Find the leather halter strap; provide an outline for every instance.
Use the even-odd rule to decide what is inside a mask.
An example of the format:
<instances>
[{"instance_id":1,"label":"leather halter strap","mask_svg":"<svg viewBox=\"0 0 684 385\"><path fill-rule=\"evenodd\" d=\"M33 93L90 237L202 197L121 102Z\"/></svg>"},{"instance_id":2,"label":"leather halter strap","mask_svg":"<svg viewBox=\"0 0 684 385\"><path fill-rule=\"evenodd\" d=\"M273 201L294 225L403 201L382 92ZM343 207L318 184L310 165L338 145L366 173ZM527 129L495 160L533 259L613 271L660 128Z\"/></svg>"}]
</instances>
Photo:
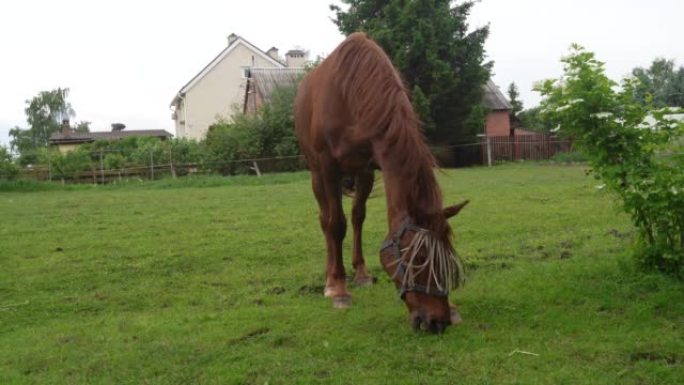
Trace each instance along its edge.
<instances>
[{"instance_id":1,"label":"leather halter strap","mask_svg":"<svg viewBox=\"0 0 684 385\"><path fill-rule=\"evenodd\" d=\"M406 272L406 262L402 258L402 253L400 243L402 236L408 231L412 231L416 232L424 229L412 223L411 217L407 217L389 239L385 240L381 246L380 254L389 248L395 259L396 268L392 278L403 277ZM439 290L436 287L416 284L410 285L405 285L402 281L402 283L398 290L399 295L402 300L404 299L407 292L416 292L438 296L448 296L448 291Z\"/></svg>"}]
</instances>

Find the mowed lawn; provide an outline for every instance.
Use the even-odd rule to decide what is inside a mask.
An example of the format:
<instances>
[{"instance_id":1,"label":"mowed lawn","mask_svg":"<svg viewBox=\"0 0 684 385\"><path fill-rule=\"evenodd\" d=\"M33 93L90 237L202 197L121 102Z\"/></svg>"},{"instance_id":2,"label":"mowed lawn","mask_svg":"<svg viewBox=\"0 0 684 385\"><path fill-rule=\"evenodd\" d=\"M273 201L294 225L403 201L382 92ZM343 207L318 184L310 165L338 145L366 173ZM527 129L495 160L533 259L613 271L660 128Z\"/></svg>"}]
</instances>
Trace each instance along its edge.
<instances>
[{"instance_id":1,"label":"mowed lawn","mask_svg":"<svg viewBox=\"0 0 684 385\"><path fill-rule=\"evenodd\" d=\"M323 295L324 245L307 173L231 178L190 178L119 186L62 188L30 192L0 192L0 384L684 384L684 284L665 277L636 271L628 254L635 231L615 203L580 166L510 165L446 171L439 176L448 204L470 198L471 204L451 222L457 237L457 248L469 267L468 285L450 296L459 306L464 323L439 336L411 331L405 307L379 265L377 250L386 232L385 204L381 184L370 201L364 241L367 260L379 282L371 288L352 288L353 308L337 311Z\"/></svg>"}]
</instances>

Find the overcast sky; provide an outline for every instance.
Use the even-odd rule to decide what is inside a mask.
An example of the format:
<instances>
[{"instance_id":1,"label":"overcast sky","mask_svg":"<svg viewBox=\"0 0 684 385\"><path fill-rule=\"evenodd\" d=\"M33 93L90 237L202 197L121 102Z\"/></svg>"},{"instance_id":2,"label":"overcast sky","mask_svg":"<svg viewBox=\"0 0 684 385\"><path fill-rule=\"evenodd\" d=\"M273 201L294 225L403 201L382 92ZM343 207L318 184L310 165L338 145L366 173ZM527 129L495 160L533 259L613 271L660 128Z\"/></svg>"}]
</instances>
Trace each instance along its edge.
<instances>
[{"instance_id":1,"label":"overcast sky","mask_svg":"<svg viewBox=\"0 0 684 385\"><path fill-rule=\"evenodd\" d=\"M264 50L276 45L282 53L296 46L310 50L312 56L329 54L343 38L330 19L329 0L176 1L110 0L91 1L63 0L8 0L3 2L0 26L0 145L9 143L7 132L16 125L26 127L24 110L26 101L41 91L62 87L71 88L70 101L77 114L74 120L90 121L94 131L109 130L111 122L123 122L131 129L165 129L174 134L169 104L176 92L224 48L230 33L236 33ZM486 48L489 59L494 61L494 81L504 90L512 80L518 83L526 107L536 106L540 98L530 90L535 81L561 75L559 58L566 53L570 43L577 42L597 53L598 58L606 62L608 74L617 80L626 75L636 66L647 66L656 57L675 58L678 65L684 64L681 18L684 13L684 0L482 0L474 9L469 23L474 27L490 24L491 33Z\"/></svg>"}]
</instances>

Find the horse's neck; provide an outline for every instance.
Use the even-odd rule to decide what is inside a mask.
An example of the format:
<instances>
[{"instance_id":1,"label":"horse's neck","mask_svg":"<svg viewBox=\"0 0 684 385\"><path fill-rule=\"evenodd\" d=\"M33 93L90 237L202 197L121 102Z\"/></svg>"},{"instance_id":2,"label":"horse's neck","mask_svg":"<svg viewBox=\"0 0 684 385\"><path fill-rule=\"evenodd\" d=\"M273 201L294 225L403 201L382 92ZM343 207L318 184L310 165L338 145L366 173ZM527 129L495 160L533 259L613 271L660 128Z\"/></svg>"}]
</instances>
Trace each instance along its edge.
<instances>
[{"instance_id":1,"label":"horse's neck","mask_svg":"<svg viewBox=\"0 0 684 385\"><path fill-rule=\"evenodd\" d=\"M402 185L402 179L400 175L383 170L383 177L385 189L387 205L387 213L389 230L397 229L406 218L409 217L410 208L408 206L408 201L402 192L402 188L404 189L407 187Z\"/></svg>"},{"instance_id":2,"label":"horse's neck","mask_svg":"<svg viewBox=\"0 0 684 385\"><path fill-rule=\"evenodd\" d=\"M383 177L385 188L387 204L387 211L389 230L397 229L409 216L413 220L418 219L412 217L412 213L417 213L426 218L428 214L420 211L426 209L419 207L418 203L411 198L410 192L415 192L419 189L429 190L438 187L434 185L415 184L416 179L410 172L426 172L433 173L432 169L424 170L413 169L411 170L399 170L388 166L383 169ZM428 207L434 212L442 211L440 207ZM416 196L423 196L426 194L417 193Z\"/></svg>"},{"instance_id":3,"label":"horse's neck","mask_svg":"<svg viewBox=\"0 0 684 385\"><path fill-rule=\"evenodd\" d=\"M391 113L383 139L373 141L373 157L382 170L385 184L390 229L394 229L410 215L417 225L422 225L431 230L435 227L439 228L443 225L436 222L436 213L441 211L441 197L433 174L434 160L419 130L418 124L406 95L402 93L397 99L399 102Z\"/></svg>"}]
</instances>

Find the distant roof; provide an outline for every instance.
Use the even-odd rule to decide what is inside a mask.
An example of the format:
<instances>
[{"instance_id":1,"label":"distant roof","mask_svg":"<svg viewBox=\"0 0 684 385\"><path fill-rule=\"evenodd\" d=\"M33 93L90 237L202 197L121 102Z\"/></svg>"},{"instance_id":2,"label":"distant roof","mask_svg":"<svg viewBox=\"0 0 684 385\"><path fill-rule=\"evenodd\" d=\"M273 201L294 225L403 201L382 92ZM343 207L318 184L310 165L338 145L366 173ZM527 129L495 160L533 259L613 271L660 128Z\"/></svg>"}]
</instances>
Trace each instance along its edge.
<instances>
[{"instance_id":1,"label":"distant roof","mask_svg":"<svg viewBox=\"0 0 684 385\"><path fill-rule=\"evenodd\" d=\"M131 137L146 137L169 138L173 137L173 135L164 130L125 130L121 131L98 132L82 133L70 133L66 135L62 133L53 133L50 138L50 144L65 144L72 143L72 144L93 142L97 140L116 140Z\"/></svg>"},{"instance_id":2,"label":"distant roof","mask_svg":"<svg viewBox=\"0 0 684 385\"><path fill-rule=\"evenodd\" d=\"M483 85L484 95L484 102L485 106L491 110L509 110L513 108L510 103L493 81L489 80Z\"/></svg>"},{"instance_id":3,"label":"distant roof","mask_svg":"<svg viewBox=\"0 0 684 385\"><path fill-rule=\"evenodd\" d=\"M273 92L276 88L295 85L305 72L302 68L252 68L250 71L253 84L260 97L263 102L268 102Z\"/></svg>"},{"instance_id":4,"label":"distant roof","mask_svg":"<svg viewBox=\"0 0 684 385\"><path fill-rule=\"evenodd\" d=\"M231 34L232 41L208 64L196 75L178 91L170 105L173 106L180 98L183 95L208 73L232 51L236 47L241 44L249 48L261 56L266 60L278 67L285 67L285 64L275 59L239 35Z\"/></svg>"},{"instance_id":5,"label":"distant roof","mask_svg":"<svg viewBox=\"0 0 684 385\"><path fill-rule=\"evenodd\" d=\"M302 55L306 55L307 53L307 52L301 49L291 49L293 50L289 50L286 54L287 56Z\"/></svg>"}]
</instances>

